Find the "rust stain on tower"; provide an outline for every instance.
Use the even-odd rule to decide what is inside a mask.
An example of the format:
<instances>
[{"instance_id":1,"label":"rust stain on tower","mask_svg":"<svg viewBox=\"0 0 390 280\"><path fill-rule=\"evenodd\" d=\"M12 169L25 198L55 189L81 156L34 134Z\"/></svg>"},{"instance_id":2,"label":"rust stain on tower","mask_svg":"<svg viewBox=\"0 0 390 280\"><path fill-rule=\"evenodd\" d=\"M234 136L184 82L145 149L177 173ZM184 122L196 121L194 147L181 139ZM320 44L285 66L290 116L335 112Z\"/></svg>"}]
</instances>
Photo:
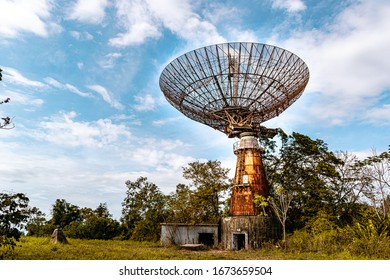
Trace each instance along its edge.
<instances>
[{"instance_id":1,"label":"rust stain on tower","mask_svg":"<svg viewBox=\"0 0 390 280\"><path fill-rule=\"evenodd\" d=\"M266 196L269 194L267 182L262 160L263 149L259 145L257 138L250 133L243 133L239 142L236 142L233 147L234 152L237 156L236 170L232 189L230 211L230 215L235 216L259 215L259 208L255 206L253 201L256 194Z\"/></svg>"}]
</instances>

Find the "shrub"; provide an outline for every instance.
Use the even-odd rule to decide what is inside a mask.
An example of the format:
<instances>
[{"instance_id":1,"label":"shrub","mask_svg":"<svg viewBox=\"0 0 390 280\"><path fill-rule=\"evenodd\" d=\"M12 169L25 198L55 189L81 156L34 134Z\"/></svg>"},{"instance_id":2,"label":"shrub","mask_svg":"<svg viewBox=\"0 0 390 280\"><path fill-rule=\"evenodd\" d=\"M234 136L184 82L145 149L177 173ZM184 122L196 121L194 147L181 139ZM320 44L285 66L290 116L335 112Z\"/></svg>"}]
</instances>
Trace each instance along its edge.
<instances>
[{"instance_id":1,"label":"shrub","mask_svg":"<svg viewBox=\"0 0 390 280\"><path fill-rule=\"evenodd\" d=\"M372 219L368 219L366 223L356 223L352 226L347 228L349 234L353 236L353 240L350 244L349 249L352 254L367 258L390 259L390 239L388 229L388 219L381 221L376 222Z\"/></svg>"},{"instance_id":2,"label":"shrub","mask_svg":"<svg viewBox=\"0 0 390 280\"><path fill-rule=\"evenodd\" d=\"M352 240L351 235L346 234L345 230L338 227L326 213L319 212L316 217L310 220L305 228L294 232L287 240L286 247L288 251L300 253L307 252L313 252L327 254L336 254L345 250Z\"/></svg>"},{"instance_id":3,"label":"shrub","mask_svg":"<svg viewBox=\"0 0 390 280\"><path fill-rule=\"evenodd\" d=\"M0 236L0 259L4 259L9 258L13 255L14 251L14 249L16 245L15 241L17 241L12 237L8 237L4 235Z\"/></svg>"}]
</instances>

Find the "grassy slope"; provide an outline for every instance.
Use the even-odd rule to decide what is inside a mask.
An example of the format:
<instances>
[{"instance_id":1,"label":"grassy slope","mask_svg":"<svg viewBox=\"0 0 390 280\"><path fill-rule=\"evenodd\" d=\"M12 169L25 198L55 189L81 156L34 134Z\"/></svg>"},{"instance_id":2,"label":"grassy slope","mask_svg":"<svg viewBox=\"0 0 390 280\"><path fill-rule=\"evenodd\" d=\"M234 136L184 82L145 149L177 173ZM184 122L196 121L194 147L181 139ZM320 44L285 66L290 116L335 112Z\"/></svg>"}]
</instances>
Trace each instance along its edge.
<instances>
[{"instance_id":1,"label":"grassy slope","mask_svg":"<svg viewBox=\"0 0 390 280\"><path fill-rule=\"evenodd\" d=\"M22 237L13 255L13 259L20 260L118 260L170 260L174 259L183 260L221 260L225 259L232 260L238 259L242 260L251 259L355 259L348 253L343 253L335 255L312 253L288 253L279 248L271 248L249 251L230 251L218 250L188 251L172 247L170 248L161 247L158 243L152 243L114 240L110 241L68 239L70 245L54 244L50 243L48 238L26 237Z\"/></svg>"}]
</instances>

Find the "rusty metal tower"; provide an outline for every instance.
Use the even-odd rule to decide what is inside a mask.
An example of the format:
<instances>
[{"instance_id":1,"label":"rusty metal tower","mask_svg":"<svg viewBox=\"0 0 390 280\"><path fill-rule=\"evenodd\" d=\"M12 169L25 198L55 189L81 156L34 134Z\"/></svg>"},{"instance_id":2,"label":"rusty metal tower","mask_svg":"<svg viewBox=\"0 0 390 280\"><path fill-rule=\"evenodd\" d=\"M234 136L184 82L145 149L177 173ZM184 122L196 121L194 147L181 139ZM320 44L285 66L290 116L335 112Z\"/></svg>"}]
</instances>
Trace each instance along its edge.
<instances>
[{"instance_id":1,"label":"rusty metal tower","mask_svg":"<svg viewBox=\"0 0 390 280\"><path fill-rule=\"evenodd\" d=\"M309 80L309 70L305 63L296 55L284 49L270 45L255 43L234 42L208 46L188 52L172 61L163 71L160 78L160 87L169 103L189 118L225 133L230 138L237 137L241 140L234 144L233 150L237 157L236 171L232 188L230 212L231 216L254 216L259 214L253 203L254 194L267 196L269 192L266 178L262 162L263 149L259 143L259 136L273 137L278 130L265 128L262 123L277 116L298 99L303 92Z\"/></svg>"}]
</instances>

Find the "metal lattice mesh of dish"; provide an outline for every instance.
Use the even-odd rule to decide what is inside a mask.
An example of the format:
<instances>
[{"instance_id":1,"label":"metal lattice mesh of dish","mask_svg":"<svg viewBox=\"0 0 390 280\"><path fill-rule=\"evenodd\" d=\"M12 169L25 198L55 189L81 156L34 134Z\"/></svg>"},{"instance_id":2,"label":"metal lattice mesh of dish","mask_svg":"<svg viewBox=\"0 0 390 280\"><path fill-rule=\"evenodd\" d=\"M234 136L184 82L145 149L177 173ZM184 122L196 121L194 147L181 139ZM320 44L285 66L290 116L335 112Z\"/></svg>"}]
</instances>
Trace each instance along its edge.
<instances>
[{"instance_id":1,"label":"metal lattice mesh of dish","mask_svg":"<svg viewBox=\"0 0 390 280\"><path fill-rule=\"evenodd\" d=\"M304 61L294 54L284 49L275 46L257 43L235 42L208 46L191 51L180 56L167 65L160 77L160 87L169 103L189 118L224 132L224 128L230 123L230 119L238 116L252 124L259 124L277 116L298 99L304 90L309 80L309 71Z\"/></svg>"}]
</instances>

